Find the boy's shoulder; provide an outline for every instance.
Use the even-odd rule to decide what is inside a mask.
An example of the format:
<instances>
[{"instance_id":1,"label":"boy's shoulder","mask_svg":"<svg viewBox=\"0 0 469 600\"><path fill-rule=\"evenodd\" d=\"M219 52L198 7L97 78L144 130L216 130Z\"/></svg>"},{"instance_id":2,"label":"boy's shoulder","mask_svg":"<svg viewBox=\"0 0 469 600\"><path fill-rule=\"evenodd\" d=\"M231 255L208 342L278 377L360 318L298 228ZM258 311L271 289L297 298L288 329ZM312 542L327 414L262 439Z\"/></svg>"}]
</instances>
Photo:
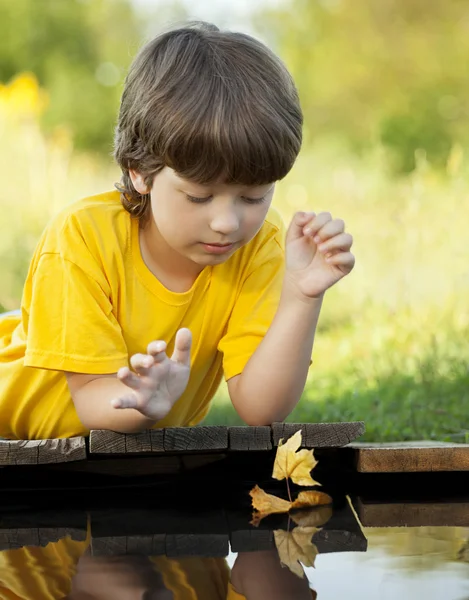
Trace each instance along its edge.
<instances>
[{"instance_id":1,"label":"boy's shoulder","mask_svg":"<svg viewBox=\"0 0 469 600\"><path fill-rule=\"evenodd\" d=\"M43 232L36 251L40 254L46 252L53 253L57 252L61 253L74 246L76 251L82 243L91 249L95 245L100 247L104 244L109 247L125 244L128 237L130 222L130 215L124 208L120 200L120 193L116 190L85 197L77 200L62 208L50 219Z\"/></svg>"},{"instance_id":2,"label":"boy's shoulder","mask_svg":"<svg viewBox=\"0 0 469 600\"><path fill-rule=\"evenodd\" d=\"M105 192L80 198L76 200L59 210L52 218L49 225L56 228L62 226L68 221L85 221L89 219L99 219L101 215L105 218L109 218L113 214L119 214L125 212L120 199L120 194L117 190Z\"/></svg>"}]
</instances>

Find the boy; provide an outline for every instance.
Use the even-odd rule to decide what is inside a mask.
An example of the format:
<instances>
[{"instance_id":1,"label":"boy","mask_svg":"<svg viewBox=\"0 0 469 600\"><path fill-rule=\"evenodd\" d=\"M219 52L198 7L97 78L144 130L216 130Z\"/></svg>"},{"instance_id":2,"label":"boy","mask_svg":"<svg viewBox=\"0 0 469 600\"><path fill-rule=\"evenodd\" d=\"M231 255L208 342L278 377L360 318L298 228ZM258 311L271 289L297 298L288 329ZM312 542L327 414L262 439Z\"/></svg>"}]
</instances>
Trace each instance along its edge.
<instances>
[{"instance_id":1,"label":"boy","mask_svg":"<svg viewBox=\"0 0 469 600\"><path fill-rule=\"evenodd\" d=\"M62 210L45 229L34 254L25 284L20 315L9 315L0 320L0 438L39 439L87 435L91 428L133 433L154 427L195 425L202 420L224 374L235 409L248 425L262 425L285 419L298 402L306 380L319 313L325 291L353 269L352 237L344 231L344 222L326 213L296 213L286 233L278 213L271 206L275 184L289 173L301 147L302 115L295 86L283 63L261 43L246 35L220 31L213 25L195 24L162 34L145 46L134 60L126 79L115 136L115 157L124 174L117 191L86 198Z\"/></svg>"}]
</instances>

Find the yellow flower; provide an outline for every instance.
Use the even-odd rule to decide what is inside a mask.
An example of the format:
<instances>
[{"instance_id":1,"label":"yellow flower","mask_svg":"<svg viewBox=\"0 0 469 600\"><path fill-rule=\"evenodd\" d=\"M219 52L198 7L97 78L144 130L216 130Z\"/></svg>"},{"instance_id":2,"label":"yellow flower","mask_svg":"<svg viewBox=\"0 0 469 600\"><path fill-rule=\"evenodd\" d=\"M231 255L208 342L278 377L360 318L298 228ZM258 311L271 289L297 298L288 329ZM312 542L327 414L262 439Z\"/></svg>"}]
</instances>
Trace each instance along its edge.
<instances>
[{"instance_id":1,"label":"yellow flower","mask_svg":"<svg viewBox=\"0 0 469 600\"><path fill-rule=\"evenodd\" d=\"M36 77L33 73L27 72L19 74L6 85L0 84L0 111L10 117L39 117L44 111L47 106L49 98L47 92L40 88Z\"/></svg>"}]
</instances>

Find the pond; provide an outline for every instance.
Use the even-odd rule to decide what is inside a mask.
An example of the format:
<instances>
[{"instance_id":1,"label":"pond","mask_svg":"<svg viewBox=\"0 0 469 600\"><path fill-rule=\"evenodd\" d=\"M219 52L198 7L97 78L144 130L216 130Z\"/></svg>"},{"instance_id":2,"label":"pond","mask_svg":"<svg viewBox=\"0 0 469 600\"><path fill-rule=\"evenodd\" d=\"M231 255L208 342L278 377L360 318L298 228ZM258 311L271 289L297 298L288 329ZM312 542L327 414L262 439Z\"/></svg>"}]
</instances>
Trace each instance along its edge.
<instances>
[{"instance_id":1,"label":"pond","mask_svg":"<svg viewBox=\"0 0 469 600\"><path fill-rule=\"evenodd\" d=\"M85 512L74 509L3 510L0 533L0 598L28 600L144 600L201 599L296 600L316 598L320 600L418 600L467 600L469 596L469 527L451 526L365 527L359 523L360 498L347 498L332 509L312 509L295 514L309 515L297 524L284 516L274 515L265 519L254 529L249 523L249 512L244 508L223 508L218 504L208 509L191 509L189 496L184 507L159 508L121 506L105 509L102 505ZM451 503L445 505L445 515L469 513L469 504L458 502L452 512ZM311 560L315 567L299 565L295 556ZM412 509L414 515L427 507L414 502ZM276 545L283 545L279 554L288 565L282 564ZM374 516L362 511L368 520Z\"/></svg>"},{"instance_id":2,"label":"pond","mask_svg":"<svg viewBox=\"0 0 469 600\"><path fill-rule=\"evenodd\" d=\"M272 477L279 449L190 453L173 447L162 455L153 456L139 447L136 454L94 455L87 446L87 458L66 463L19 463L9 450L0 473L0 600L335 600L469 600L469 475L466 463L456 462L450 448L451 462L443 463L445 454L438 446L423 470L387 471L360 471L354 447L315 449L314 483ZM258 488L276 496L274 514L254 511L252 491ZM296 509L290 502L309 486L325 503ZM414 447L397 466L420 466ZM467 457L467 449L458 447L456 451ZM24 453L26 446L17 447Z\"/></svg>"}]
</instances>

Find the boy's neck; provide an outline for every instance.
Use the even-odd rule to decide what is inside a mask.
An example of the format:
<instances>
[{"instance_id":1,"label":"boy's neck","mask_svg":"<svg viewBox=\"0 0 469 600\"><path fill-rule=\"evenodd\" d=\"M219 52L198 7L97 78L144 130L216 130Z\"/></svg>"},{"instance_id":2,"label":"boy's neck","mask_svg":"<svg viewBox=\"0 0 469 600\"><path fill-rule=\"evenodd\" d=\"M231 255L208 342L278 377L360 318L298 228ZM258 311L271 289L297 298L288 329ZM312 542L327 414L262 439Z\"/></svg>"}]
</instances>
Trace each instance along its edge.
<instances>
[{"instance_id":1,"label":"boy's neck","mask_svg":"<svg viewBox=\"0 0 469 600\"><path fill-rule=\"evenodd\" d=\"M139 227L139 245L142 258L147 267L158 280L169 290L178 293L182 293L189 290L192 286L204 267L177 253L169 246L159 233L154 223L149 223L144 227Z\"/></svg>"}]
</instances>

